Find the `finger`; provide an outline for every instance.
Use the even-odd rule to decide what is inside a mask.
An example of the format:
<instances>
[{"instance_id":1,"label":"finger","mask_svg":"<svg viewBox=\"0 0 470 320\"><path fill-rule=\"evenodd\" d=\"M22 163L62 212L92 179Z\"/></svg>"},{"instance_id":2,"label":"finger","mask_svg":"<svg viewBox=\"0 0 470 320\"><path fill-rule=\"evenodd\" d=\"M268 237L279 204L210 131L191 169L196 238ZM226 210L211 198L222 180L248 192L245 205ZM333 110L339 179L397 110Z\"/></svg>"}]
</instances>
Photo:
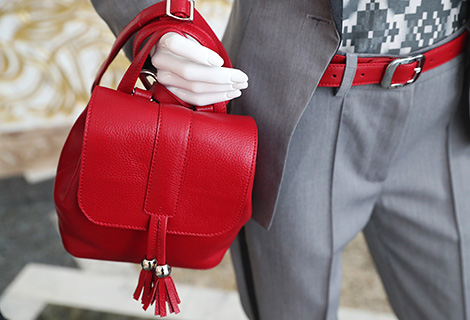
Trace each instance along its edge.
<instances>
[{"instance_id":1,"label":"finger","mask_svg":"<svg viewBox=\"0 0 470 320\"><path fill-rule=\"evenodd\" d=\"M176 55L180 56L193 62L205 65L211 66L215 66L219 67L223 65L224 61L217 53L212 50L208 48L203 46L194 40L189 39L176 33L170 32L162 36L162 37L159 41L157 46L164 48Z\"/></svg>"},{"instance_id":2,"label":"finger","mask_svg":"<svg viewBox=\"0 0 470 320\"><path fill-rule=\"evenodd\" d=\"M211 83L216 84L225 84L244 83L248 81L248 76L240 70L236 69L220 67L213 67L192 62L163 50L159 50L152 56L152 64L159 70L168 70L189 81L194 81Z\"/></svg>"},{"instance_id":3,"label":"finger","mask_svg":"<svg viewBox=\"0 0 470 320\"><path fill-rule=\"evenodd\" d=\"M222 93L218 92L214 93L204 93L198 94L187 91L183 89L172 87L167 87L168 91L169 90L179 98L185 102L197 106L203 106L225 101L241 96L241 90L236 90Z\"/></svg>"},{"instance_id":4,"label":"finger","mask_svg":"<svg viewBox=\"0 0 470 320\"><path fill-rule=\"evenodd\" d=\"M248 88L248 83L226 84L214 84L203 82L189 81L169 71L161 70L157 70L157 76L158 82L166 86L175 87L189 91L195 93L206 93L223 92L227 92L242 89Z\"/></svg>"}]
</instances>

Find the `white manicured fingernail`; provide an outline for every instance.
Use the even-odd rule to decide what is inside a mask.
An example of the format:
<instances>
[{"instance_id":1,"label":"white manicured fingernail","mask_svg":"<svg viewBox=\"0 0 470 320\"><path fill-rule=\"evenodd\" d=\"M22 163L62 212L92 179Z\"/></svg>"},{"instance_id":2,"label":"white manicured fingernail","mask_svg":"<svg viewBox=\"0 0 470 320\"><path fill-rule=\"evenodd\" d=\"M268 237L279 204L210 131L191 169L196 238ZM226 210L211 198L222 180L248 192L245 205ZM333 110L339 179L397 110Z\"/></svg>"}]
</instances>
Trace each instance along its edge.
<instances>
[{"instance_id":1,"label":"white manicured fingernail","mask_svg":"<svg viewBox=\"0 0 470 320\"><path fill-rule=\"evenodd\" d=\"M227 98L230 99L236 98L240 96L241 96L241 91L239 90L235 90L237 91L231 91L226 94Z\"/></svg>"},{"instance_id":2,"label":"white manicured fingernail","mask_svg":"<svg viewBox=\"0 0 470 320\"><path fill-rule=\"evenodd\" d=\"M231 76L231 81L239 83L243 83L248 81L248 77L246 74L239 70L234 70L234 71Z\"/></svg>"},{"instance_id":3,"label":"white manicured fingernail","mask_svg":"<svg viewBox=\"0 0 470 320\"><path fill-rule=\"evenodd\" d=\"M231 86L235 89L246 89L248 87L248 83L246 82L244 83L240 83L234 84Z\"/></svg>"},{"instance_id":4,"label":"white manicured fingernail","mask_svg":"<svg viewBox=\"0 0 470 320\"><path fill-rule=\"evenodd\" d=\"M216 55L210 55L208 58L208 62L210 65L219 67L223 65L224 63L224 61L220 56Z\"/></svg>"}]
</instances>

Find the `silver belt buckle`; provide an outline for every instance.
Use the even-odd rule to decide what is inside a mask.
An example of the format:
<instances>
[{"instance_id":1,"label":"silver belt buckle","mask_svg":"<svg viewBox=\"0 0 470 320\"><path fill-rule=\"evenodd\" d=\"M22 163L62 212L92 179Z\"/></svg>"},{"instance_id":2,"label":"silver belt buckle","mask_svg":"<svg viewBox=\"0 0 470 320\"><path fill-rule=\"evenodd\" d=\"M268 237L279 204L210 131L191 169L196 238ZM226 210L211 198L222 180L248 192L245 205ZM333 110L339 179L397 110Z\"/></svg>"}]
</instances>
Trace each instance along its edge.
<instances>
[{"instance_id":1,"label":"silver belt buckle","mask_svg":"<svg viewBox=\"0 0 470 320\"><path fill-rule=\"evenodd\" d=\"M190 3L190 13L189 17L179 17L171 13L171 0L167 0L166 3L166 15L170 17L178 20L187 21L192 21L194 18L194 9L195 5L194 4L194 0L188 0Z\"/></svg>"},{"instance_id":2,"label":"silver belt buckle","mask_svg":"<svg viewBox=\"0 0 470 320\"><path fill-rule=\"evenodd\" d=\"M415 82L419 77L422 71L424 63L426 58L423 54L420 54L415 56L403 58L399 58L392 61L388 66L383 77L381 82L381 86L386 89L393 89L402 87L410 84ZM413 78L404 83L398 83L392 84L392 79L396 70L398 66L413 63L418 61L418 65L414 69L415 73Z\"/></svg>"}]
</instances>

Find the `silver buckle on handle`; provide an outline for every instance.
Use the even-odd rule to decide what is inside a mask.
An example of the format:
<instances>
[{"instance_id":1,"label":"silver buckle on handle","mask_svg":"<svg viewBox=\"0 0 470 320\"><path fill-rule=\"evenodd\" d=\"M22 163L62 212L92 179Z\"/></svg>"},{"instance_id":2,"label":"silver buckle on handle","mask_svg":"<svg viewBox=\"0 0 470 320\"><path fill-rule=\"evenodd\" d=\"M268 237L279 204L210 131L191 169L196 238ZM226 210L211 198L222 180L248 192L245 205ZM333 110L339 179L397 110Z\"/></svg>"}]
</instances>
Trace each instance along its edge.
<instances>
[{"instance_id":1,"label":"silver buckle on handle","mask_svg":"<svg viewBox=\"0 0 470 320\"><path fill-rule=\"evenodd\" d=\"M419 77L422 71L425 60L425 56L421 54L415 56L403 58L399 58L392 61L388 66L382 79L381 84L382 87L388 89L393 89L402 87L410 84L415 82ZM418 64L414 70L415 72L413 78L404 83L398 83L392 84L392 79L397 68L400 65L413 63L414 62L418 62Z\"/></svg>"},{"instance_id":2,"label":"silver buckle on handle","mask_svg":"<svg viewBox=\"0 0 470 320\"><path fill-rule=\"evenodd\" d=\"M189 17L180 17L176 16L171 13L171 0L167 0L166 3L166 15L175 19L185 21L192 21L194 18L194 10L195 6L194 4L194 0L188 0L190 3L190 13Z\"/></svg>"},{"instance_id":3,"label":"silver buckle on handle","mask_svg":"<svg viewBox=\"0 0 470 320\"><path fill-rule=\"evenodd\" d=\"M151 70L147 69L142 69L140 73L139 77L146 90L150 90L151 86L152 88L152 83L148 80L148 76L149 77L153 78L155 82L158 82L157 78L156 73Z\"/></svg>"}]
</instances>

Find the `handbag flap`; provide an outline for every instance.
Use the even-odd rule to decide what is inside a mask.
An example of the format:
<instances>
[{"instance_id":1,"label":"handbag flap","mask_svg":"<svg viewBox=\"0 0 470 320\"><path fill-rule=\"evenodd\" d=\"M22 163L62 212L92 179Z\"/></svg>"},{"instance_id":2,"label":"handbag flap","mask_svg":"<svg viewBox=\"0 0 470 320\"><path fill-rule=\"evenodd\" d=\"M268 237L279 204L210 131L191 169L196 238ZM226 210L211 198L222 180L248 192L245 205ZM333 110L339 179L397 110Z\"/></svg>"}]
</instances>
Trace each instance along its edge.
<instances>
[{"instance_id":1,"label":"handbag flap","mask_svg":"<svg viewBox=\"0 0 470 320\"><path fill-rule=\"evenodd\" d=\"M169 216L168 232L188 235L209 236L224 233L237 225L248 199L253 181L257 143L257 134L255 122L251 117L213 113L197 112L177 105L163 105L107 88L97 87L94 91L88 107L83 143L78 196L80 208L86 217L95 224L113 227L141 230L147 230L150 215Z\"/></svg>"}]
</instances>

